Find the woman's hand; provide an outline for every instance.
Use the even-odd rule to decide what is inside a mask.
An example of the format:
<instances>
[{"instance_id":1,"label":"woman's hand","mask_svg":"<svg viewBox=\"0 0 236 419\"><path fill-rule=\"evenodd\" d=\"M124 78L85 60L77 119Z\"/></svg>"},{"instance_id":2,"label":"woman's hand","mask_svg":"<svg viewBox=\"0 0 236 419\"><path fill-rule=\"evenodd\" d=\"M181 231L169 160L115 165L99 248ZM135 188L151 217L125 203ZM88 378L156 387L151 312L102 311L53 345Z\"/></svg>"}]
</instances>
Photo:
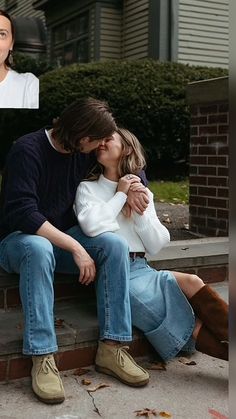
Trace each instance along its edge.
<instances>
[{"instance_id":1,"label":"woman's hand","mask_svg":"<svg viewBox=\"0 0 236 419\"><path fill-rule=\"evenodd\" d=\"M132 174L128 174L120 178L118 183L117 190L117 191L122 192L126 194L128 194L129 191L133 184L136 184L141 183L141 179L137 176Z\"/></svg>"},{"instance_id":2,"label":"woman's hand","mask_svg":"<svg viewBox=\"0 0 236 419\"><path fill-rule=\"evenodd\" d=\"M80 246L79 249L74 250L72 253L74 260L80 271L79 281L81 284L88 285L95 280L96 270L95 264L93 260L90 256L82 246Z\"/></svg>"}]
</instances>

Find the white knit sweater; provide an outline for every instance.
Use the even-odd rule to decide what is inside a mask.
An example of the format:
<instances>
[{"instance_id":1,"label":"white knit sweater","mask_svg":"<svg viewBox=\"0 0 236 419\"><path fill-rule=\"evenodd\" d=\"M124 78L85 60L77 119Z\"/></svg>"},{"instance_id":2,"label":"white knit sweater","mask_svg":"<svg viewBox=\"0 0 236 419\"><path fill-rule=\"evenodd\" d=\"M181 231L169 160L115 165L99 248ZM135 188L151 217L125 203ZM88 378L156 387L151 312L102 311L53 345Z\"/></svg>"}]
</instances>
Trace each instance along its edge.
<instances>
[{"instance_id":1,"label":"white knit sweater","mask_svg":"<svg viewBox=\"0 0 236 419\"><path fill-rule=\"evenodd\" d=\"M122 192L116 192L117 186L117 182L109 180L102 175L100 175L99 179L95 181L87 181L81 182L77 190L75 202L75 212L79 223L84 233L89 236L93 237L105 232L113 232L125 238L129 245L130 251L135 252L148 252L150 255L155 254L170 241L169 231L162 225L157 217L153 200L153 193L147 188L150 203L142 216L133 211L130 218L125 217L121 211L127 199L127 195Z\"/></svg>"}]
</instances>

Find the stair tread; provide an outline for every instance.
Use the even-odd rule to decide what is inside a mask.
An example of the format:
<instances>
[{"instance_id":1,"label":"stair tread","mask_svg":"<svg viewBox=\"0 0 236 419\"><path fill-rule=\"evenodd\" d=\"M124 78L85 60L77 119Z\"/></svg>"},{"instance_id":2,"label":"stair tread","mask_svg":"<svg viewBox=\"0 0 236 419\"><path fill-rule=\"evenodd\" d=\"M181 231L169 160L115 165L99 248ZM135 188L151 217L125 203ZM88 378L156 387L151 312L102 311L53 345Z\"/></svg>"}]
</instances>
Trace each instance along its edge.
<instances>
[{"instance_id":1,"label":"stair tread","mask_svg":"<svg viewBox=\"0 0 236 419\"><path fill-rule=\"evenodd\" d=\"M99 336L99 331L96 310L96 301L92 298L84 304L78 300L60 301L55 303L56 335L57 333L58 346L64 346L83 343L97 340ZM21 353L22 349L23 321L23 314L21 308L15 308L7 311L0 310L0 357L3 355Z\"/></svg>"},{"instance_id":2,"label":"stair tread","mask_svg":"<svg viewBox=\"0 0 236 419\"><path fill-rule=\"evenodd\" d=\"M169 245L162 249L157 255L151 256L147 255L147 258L150 262L150 264L160 269L164 267L167 269L171 269L174 267L185 267L193 266L193 264L204 266L210 262L211 265L216 264L227 264L229 251L229 241L228 237L212 237L204 238L187 240L171 241ZM2 288L18 286L19 282L19 277L15 274L9 274L0 267L0 289ZM71 283L75 281L76 275L70 274L62 274L56 273L55 278L55 283L66 282Z\"/></svg>"}]
</instances>

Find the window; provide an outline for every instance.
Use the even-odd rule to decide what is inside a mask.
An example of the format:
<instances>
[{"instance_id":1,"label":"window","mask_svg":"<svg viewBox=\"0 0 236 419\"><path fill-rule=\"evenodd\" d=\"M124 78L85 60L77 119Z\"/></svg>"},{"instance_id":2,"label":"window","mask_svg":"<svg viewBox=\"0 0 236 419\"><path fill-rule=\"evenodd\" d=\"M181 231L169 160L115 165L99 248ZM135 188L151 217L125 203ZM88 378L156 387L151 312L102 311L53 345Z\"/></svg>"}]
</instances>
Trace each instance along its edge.
<instances>
[{"instance_id":1,"label":"window","mask_svg":"<svg viewBox=\"0 0 236 419\"><path fill-rule=\"evenodd\" d=\"M89 12L87 12L78 16L72 20L66 22L59 26L52 28L52 52L51 57L53 62L59 66L68 65L75 62L88 62L89 58L89 44L88 40L89 36Z\"/></svg>"}]
</instances>

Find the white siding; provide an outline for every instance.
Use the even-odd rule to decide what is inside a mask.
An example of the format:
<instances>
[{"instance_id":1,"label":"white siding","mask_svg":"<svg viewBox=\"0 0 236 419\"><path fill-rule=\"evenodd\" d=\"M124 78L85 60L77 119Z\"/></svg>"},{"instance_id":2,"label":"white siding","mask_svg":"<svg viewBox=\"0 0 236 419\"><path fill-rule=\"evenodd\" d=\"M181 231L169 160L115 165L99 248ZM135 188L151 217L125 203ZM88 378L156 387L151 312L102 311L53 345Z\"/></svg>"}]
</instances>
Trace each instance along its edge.
<instances>
[{"instance_id":1,"label":"white siding","mask_svg":"<svg viewBox=\"0 0 236 419\"><path fill-rule=\"evenodd\" d=\"M32 5L32 0L18 0L17 2L17 6L9 10L9 14L13 16L32 17L37 17L42 18L43 21L45 21L44 16L44 12L40 10L35 10ZM0 8L3 9L5 8L5 0L0 0Z\"/></svg>"},{"instance_id":2,"label":"white siding","mask_svg":"<svg viewBox=\"0 0 236 419\"><path fill-rule=\"evenodd\" d=\"M229 0L219 0L215 1L211 0L204 1L198 0L179 0L179 16L178 23L179 27L178 34L178 62L187 63L197 65L207 65L213 67L221 67L228 68L229 54Z\"/></svg>"},{"instance_id":3,"label":"white siding","mask_svg":"<svg viewBox=\"0 0 236 419\"><path fill-rule=\"evenodd\" d=\"M114 8L102 7L101 9L100 32L100 60L111 59L117 59L121 58L121 11Z\"/></svg>"},{"instance_id":4,"label":"white siding","mask_svg":"<svg viewBox=\"0 0 236 419\"><path fill-rule=\"evenodd\" d=\"M148 57L149 27L149 0L124 0L123 16L122 45L122 58L127 59L140 59Z\"/></svg>"}]
</instances>

